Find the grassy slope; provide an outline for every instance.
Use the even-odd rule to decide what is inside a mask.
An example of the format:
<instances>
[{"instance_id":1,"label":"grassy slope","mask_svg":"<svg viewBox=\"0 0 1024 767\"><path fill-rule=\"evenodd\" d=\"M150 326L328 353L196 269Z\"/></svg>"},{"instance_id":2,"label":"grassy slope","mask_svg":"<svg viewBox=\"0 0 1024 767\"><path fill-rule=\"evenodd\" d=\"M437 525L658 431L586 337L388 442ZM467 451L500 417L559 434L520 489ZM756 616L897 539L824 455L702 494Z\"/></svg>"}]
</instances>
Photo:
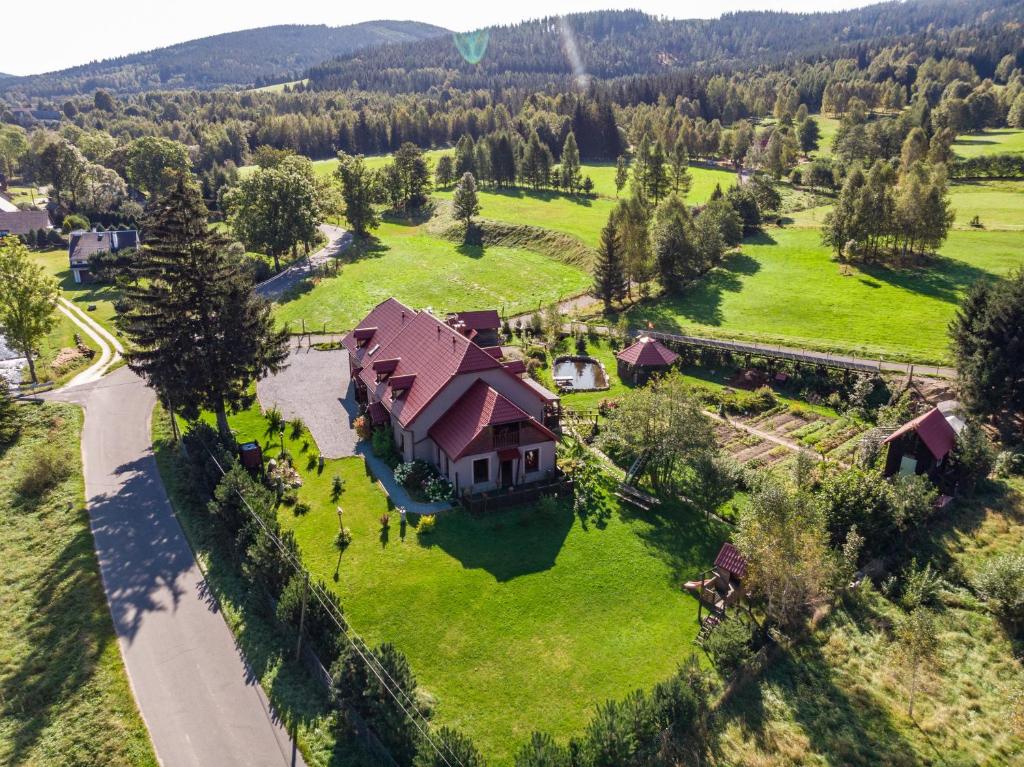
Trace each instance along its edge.
<instances>
[{"instance_id":1,"label":"grassy slope","mask_svg":"<svg viewBox=\"0 0 1024 767\"><path fill-rule=\"evenodd\" d=\"M990 129L976 133L964 134L958 137L953 146L955 152L959 157L970 158L989 154L1024 153L1024 130L1008 128Z\"/></svg>"},{"instance_id":2,"label":"grassy slope","mask_svg":"<svg viewBox=\"0 0 1024 767\"><path fill-rule=\"evenodd\" d=\"M1007 701L1011 692L1024 683L1024 670L1015 655L1018 651L999 624L960 589L948 592L940 615L939 660L925 669L915 707L915 722L907 716L907 681L893 661L892 626L900 610L872 589L835 611L812 638L773 665L762 680L749 686L724 712L720 744L723 763L776 766L855 764L930 765L1019 764L1024 757L1024 742L1007 728ZM1024 499L1019 481L1008 493L965 503L940 523L919 553L937 563L942 572L959 567L969 575L983 559L1000 550L1019 550L1024 540Z\"/></svg>"},{"instance_id":3,"label":"grassy slope","mask_svg":"<svg viewBox=\"0 0 1024 767\"><path fill-rule=\"evenodd\" d=\"M0 604L4 615L0 630L0 763L30 765L156 765L156 760L130 690L101 584L85 504L78 441L82 411L68 405L22 406L26 423L19 441L0 455L0 554L5 565L0 580ZM66 448L72 474L38 501L18 500L13 489L16 479L29 469L29 452L46 441Z\"/></svg>"},{"instance_id":4,"label":"grassy slope","mask_svg":"<svg viewBox=\"0 0 1024 767\"><path fill-rule=\"evenodd\" d=\"M1001 274L1024 264L1019 234L1011 232L953 232L937 257L925 267L899 271L869 266L845 276L827 248L821 245L817 229L773 228L743 244L742 254L727 257L725 266L682 295L637 308L633 318L652 321L661 328L695 331L739 338L757 338L792 345L853 351L870 356L910 357L918 361L946 361L947 357L945 329L963 292L978 279Z\"/></svg>"},{"instance_id":5,"label":"grassy slope","mask_svg":"<svg viewBox=\"0 0 1024 767\"><path fill-rule=\"evenodd\" d=\"M114 304L120 294L113 286L95 283L75 283L69 266L67 249L57 249L44 251L33 252L31 256L59 281L62 296L80 307L85 312L90 305L95 305L96 309L87 313L112 334L117 336L118 332L114 322L115 317Z\"/></svg>"},{"instance_id":6,"label":"grassy slope","mask_svg":"<svg viewBox=\"0 0 1024 767\"><path fill-rule=\"evenodd\" d=\"M73 363L58 370L52 367L53 362L63 348L75 348L75 334L79 335L83 343L98 354L99 350L97 344L65 315L60 312L55 312L56 325L40 344L40 356L36 363L36 373L40 381L52 380L58 384L68 380L77 372L87 367L96 358L81 357Z\"/></svg>"},{"instance_id":7,"label":"grassy slope","mask_svg":"<svg viewBox=\"0 0 1024 767\"><path fill-rule=\"evenodd\" d=\"M508 312L529 310L560 297L579 293L589 286L590 278L579 270L527 250L498 247L463 246L427 234L421 226L384 223L376 233L379 242L357 258L343 262L339 277L325 279L310 290L280 304L275 311L279 321L296 324L303 318L309 326L319 326L326 322L328 329L344 329L352 326L374 305L392 295L416 308L430 306L437 311L458 309L503 308Z\"/></svg>"},{"instance_id":8,"label":"grassy slope","mask_svg":"<svg viewBox=\"0 0 1024 767\"><path fill-rule=\"evenodd\" d=\"M321 475L305 463L314 448L307 436L285 442L305 480L298 496L311 504L311 511L300 518L282 507L281 524L295 531L307 565L337 591L353 627L372 643L391 641L406 653L421 684L436 698L436 722L465 730L495 765L509 764L512 751L535 729L549 730L562 740L581 731L598 703L667 678L690 653L696 626L696 602L679 588L681 582L710 563L722 538L720 528L708 529L698 515L671 510L643 519L609 505L606 526L592 520L585 526L565 507L548 519L518 510L475 519L459 513L440 518L434 532L420 540L412 524L403 532L394 513L389 537L382 539L379 519L387 510L387 498L367 477L362 459L329 460ZM333 544L338 519L329 493L334 474L342 475L347 487L340 501L354 541L340 558ZM254 409L231 417L239 437L265 439L263 417ZM276 440L264 453L277 454Z\"/></svg>"}]
</instances>

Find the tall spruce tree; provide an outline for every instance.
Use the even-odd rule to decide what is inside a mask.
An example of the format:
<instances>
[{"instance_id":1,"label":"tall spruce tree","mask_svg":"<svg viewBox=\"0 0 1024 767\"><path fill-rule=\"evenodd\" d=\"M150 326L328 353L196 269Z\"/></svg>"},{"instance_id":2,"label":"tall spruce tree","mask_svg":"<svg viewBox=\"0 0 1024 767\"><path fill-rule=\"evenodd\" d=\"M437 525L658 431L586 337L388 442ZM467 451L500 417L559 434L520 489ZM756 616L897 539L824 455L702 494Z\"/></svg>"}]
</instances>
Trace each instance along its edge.
<instances>
[{"instance_id":1,"label":"tall spruce tree","mask_svg":"<svg viewBox=\"0 0 1024 767\"><path fill-rule=\"evenodd\" d=\"M139 271L146 278L125 291L129 309L124 316L124 328L134 347L126 355L129 368L144 377L173 410L192 420L205 410L215 412L219 431L224 438L231 437L226 414L251 404L253 382L284 366L287 355L288 330L275 330L269 304L255 294L240 263L228 255L228 239L208 228L208 212L193 180L183 175L173 190L155 201L145 216L146 242L138 255Z\"/></svg>"},{"instance_id":2,"label":"tall spruce tree","mask_svg":"<svg viewBox=\"0 0 1024 767\"><path fill-rule=\"evenodd\" d=\"M562 152L560 168L561 183L562 187L571 193L576 192L580 186L581 180L580 155L574 133L570 131L565 140Z\"/></svg>"},{"instance_id":3,"label":"tall spruce tree","mask_svg":"<svg viewBox=\"0 0 1024 767\"><path fill-rule=\"evenodd\" d=\"M616 224L616 217L613 211L602 231L594 269L594 278L593 295L602 300L606 312L610 311L613 302L625 298L627 282L622 248Z\"/></svg>"},{"instance_id":4,"label":"tall spruce tree","mask_svg":"<svg viewBox=\"0 0 1024 767\"><path fill-rule=\"evenodd\" d=\"M478 215L480 211L480 207L475 179L471 173L466 172L456 186L453 195L453 213L456 219L465 222L468 236L473 216Z\"/></svg>"}]
</instances>

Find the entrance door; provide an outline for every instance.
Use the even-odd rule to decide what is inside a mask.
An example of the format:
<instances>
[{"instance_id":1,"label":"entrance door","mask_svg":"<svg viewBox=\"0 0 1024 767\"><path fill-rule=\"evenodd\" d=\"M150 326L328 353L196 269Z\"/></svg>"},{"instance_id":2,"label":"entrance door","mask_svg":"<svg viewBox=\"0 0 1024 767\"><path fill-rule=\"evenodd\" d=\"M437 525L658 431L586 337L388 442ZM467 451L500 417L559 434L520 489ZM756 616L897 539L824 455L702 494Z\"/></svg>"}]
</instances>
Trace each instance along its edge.
<instances>
[{"instance_id":1,"label":"entrance door","mask_svg":"<svg viewBox=\"0 0 1024 767\"><path fill-rule=\"evenodd\" d=\"M513 460L502 460L500 466L500 483L502 487L510 487L513 483Z\"/></svg>"}]
</instances>

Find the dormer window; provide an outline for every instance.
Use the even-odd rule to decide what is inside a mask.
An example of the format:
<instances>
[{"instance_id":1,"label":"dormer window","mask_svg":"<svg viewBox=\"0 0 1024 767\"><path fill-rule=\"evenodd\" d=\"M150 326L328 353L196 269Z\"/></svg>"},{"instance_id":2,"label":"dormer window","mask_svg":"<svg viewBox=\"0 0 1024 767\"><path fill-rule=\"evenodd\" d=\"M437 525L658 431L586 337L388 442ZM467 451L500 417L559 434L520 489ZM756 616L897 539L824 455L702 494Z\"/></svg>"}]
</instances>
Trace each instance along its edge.
<instances>
[{"instance_id":1,"label":"dormer window","mask_svg":"<svg viewBox=\"0 0 1024 767\"><path fill-rule=\"evenodd\" d=\"M415 374L404 374L406 375L393 376L389 378L388 385L391 391L392 398L398 398L405 394L412 386L415 379Z\"/></svg>"},{"instance_id":2,"label":"dormer window","mask_svg":"<svg viewBox=\"0 0 1024 767\"><path fill-rule=\"evenodd\" d=\"M400 361L399 357L398 358L382 359L376 361L372 364L372 368L376 375L377 383L385 380L395 371Z\"/></svg>"}]
</instances>

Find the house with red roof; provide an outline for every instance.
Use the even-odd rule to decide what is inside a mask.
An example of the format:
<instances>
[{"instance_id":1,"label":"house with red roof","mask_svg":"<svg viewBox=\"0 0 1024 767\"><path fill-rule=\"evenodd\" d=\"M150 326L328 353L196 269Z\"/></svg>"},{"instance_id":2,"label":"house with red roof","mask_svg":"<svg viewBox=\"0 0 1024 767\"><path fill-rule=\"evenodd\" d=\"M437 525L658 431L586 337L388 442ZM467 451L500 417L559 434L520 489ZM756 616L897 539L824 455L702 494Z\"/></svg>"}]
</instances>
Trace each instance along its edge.
<instances>
[{"instance_id":1,"label":"house with red roof","mask_svg":"<svg viewBox=\"0 0 1024 767\"><path fill-rule=\"evenodd\" d=\"M446 322L455 329L482 347L489 347L499 345L501 321L497 310L482 310L459 312L447 315Z\"/></svg>"},{"instance_id":2,"label":"house with red roof","mask_svg":"<svg viewBox=\"0 0 1024 767\"><path fill-rule=\"evenodd\" d=\"M905 424L882 441L888 447L884 472L885 477L897 474L927 474L933 481L937 480L956 443L957 434L962 430L964 423L956 414L955 409L939 407L934 408Z\"/></svg>"},{"instance_id":3,"label":"house with red roof","mask_svg":"<svg viewBox=\"0 0 1024 767\"><path fill-rule=\"evenodd\" d=\"M391 297L374 308L343 340L357 401L364 406L374 428L389 428L403 462L419 459L432 463L455 487L457 493L475 493L550 479L554 474L557 436L552 430L558 414L559 397L525 376L524 366L501 360L500 349L482 347L461 327L439 319L426 310L415 311Z\"/></svg>"},{"instance_id":4,"label":"house with red roof","mask_svg":"<svg viewBox=\"0 0 1024 767\"><path fill-rule=\"evenodd\" d=\"M638 385L642 385L647 382L652 375L663 373L669 370L680 356L669 349L655 339L643 335L633 344L620 352L616 355L618 375L622 381Z\"/></svg>"}]
</instances>

